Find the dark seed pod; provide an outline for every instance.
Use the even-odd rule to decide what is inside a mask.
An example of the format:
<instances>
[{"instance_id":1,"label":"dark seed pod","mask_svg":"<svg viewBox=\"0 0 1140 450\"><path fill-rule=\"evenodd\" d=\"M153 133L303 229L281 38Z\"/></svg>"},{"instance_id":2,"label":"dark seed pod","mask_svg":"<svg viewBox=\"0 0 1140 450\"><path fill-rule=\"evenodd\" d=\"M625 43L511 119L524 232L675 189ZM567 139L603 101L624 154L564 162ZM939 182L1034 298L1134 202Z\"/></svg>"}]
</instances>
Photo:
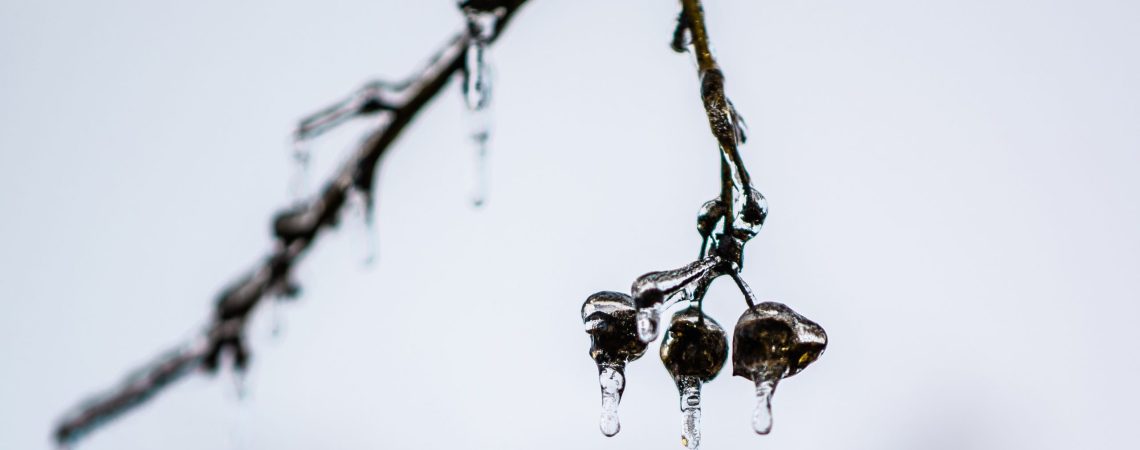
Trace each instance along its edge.
<instances>
[{"instance_id":1,"label":"dark seed pod","mask_svg":"<svg viewBox=\"0 0 1140 450\"><path fill-rule=\"evenodd\" d=\"M741 317L734 331L733 352L733 375L754 379L758 376L785 378L797 374L821 355L825 349L827 342L826 333L821 326L797 313L785 305L777 302L765 302L757 305L755 310L747 310Z\"/></svg>"},{"instance_id":2,"label":"dark seed pod","mask_svg":"<svg viewBox=\"0 0 1140 450\"><path fill-rule=\"evenodd\" d=\"M690 307L674 315L672 322L664 337L660 352L663 363L675 381L680 395L680 407L682 418L681 445L692 449L698 448L700 442L701 384L712 379L719 373L727 358L728 344L725 331L712 318L705 316L696 307Z\"/></svg>"},{"instance_id":3,"label":"dark seed pod","mask_svg":"<svg viewBox=\"0 0 1140 450\"><path fill-rule=\"evenodd\" d=\"M735 328L733 344L733 375L748 378L756 384L757 405L753 420L754 429L759 434L767 434L772 427L771 398L780 379L795 375L817 359L826 348L827 336L822 327L799 314L783 304L774 302L763 302L744 312Z\"/></svg>"},{"instance_id":4,"label":"dark seed pod","mask_svg":"<svg viewBox=\"0 0 1140 450\"><path fill-rule=\"evenodd\" d=\"M720 371L727 360L728 352L727 332L713 319L700 313L697 308L690 307L675 314L662 342L660 354L663 363L674 379L679 381L683 377L693 377L702 382L706 382L714 378Z\"/></svg>"},{"instance_id":5,"label":"dark seed pod","mask_svg":"<svg viewBox=\"0 0 1140 450\"><path fill-rule=\"evenodd\" d=\"M638 339L636 328L636 309L630 296L623 293L604 291L590 296L582 306L582 318L592 339L590 355L598 364L621 364L638 359L646 352L647 344Z\"/></svg>"}]
</instances>

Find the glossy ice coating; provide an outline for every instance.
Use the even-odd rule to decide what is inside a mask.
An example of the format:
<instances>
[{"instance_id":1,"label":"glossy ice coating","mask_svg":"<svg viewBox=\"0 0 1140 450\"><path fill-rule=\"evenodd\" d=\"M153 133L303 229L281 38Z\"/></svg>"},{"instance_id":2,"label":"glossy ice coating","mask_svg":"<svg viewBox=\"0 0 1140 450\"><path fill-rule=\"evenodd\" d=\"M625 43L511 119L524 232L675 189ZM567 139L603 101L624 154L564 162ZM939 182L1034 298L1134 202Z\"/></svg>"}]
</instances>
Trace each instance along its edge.
<instances>
[{"instance_id":1,"label":"glossy ice coating","mask_svg":"<svg viewBox=\"0 0 1140 450\"><path fill-rule=\"evenodd\" d=\"M733 374L757 381L764 379L777 380L795 375L819 357L826 348L827 336L823 328L785 305L777 302L765 302L757 305L755 310L747 310L740 318L734 332L733 349Z\"/></svg>"},{"instance_id":2,"label":"glossy ice coating","mask_svg":"<svg viewBox=\"0 0 1140 450\"><path fill-rule=\"evenodd\" d=\"M724 204L718 198L709 201L703 204L698 214L697 223L697 227L699 234L703 237L707 237L711 235L717 224L723 217L725 213L725 209Z\"/></svg>"},{"instance_id":3,"label":"glossy ice coating","mask_svg":"<svg viewBox=\"0 0 1140 450\"><path fill-rule=\"evenodd\" d=\"M646 352L647 345L638 338L636 328L636 310L631 297L623 293L605 291L592 294L582 306L582 317L586 327L586 332L590 334L592 339L590 355L598 364L621 364L638 359Z\"/></svg>"},{"instance_id":4,"label":"glossy ice coating","mask_svg":"<svg viewBox=\"0 0 1140 450\"><path fill-rule=\"evenodd\" d=\"M768 214L768 206L765 197L756 189L749 187L745 196L744 203L734 223L735 227L734 233L738 239L746 241L750 239L756 235L762 227Z\"/></svg>"},{"instance_id":5,"label":"glossy ice coating","mask_svg":"<svg viewBox=\"0 0 1140 450\"><path fill-rule=\"evenodd\" d=\"M722 368L728 356L728 345L726 333L722 327L710 317L704 316L695 308L690 307L675 314L662 342L660 356L665 366L676 382L680 382L683 377L694 377L703 383L714 378Z\"/></svg>"}]
</instances>

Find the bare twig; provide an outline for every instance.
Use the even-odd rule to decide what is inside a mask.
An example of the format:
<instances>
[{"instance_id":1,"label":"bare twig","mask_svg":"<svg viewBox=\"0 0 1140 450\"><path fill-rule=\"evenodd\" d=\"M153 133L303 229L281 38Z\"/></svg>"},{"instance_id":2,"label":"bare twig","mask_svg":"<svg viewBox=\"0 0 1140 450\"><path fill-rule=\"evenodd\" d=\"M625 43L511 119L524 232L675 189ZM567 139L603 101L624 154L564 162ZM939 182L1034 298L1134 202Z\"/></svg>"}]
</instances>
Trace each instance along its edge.
<instances>
[{"instance_id":1,"label":"bare twig","mask_svg":"<svg viewBox=\"0 0 1140 450\"><path fill-rule=\"evenodd\" d=\"M219 294L213 318L199 338L165 353L132 373L120 385L81 403L63 417L55 430L54 439L61 445L69 444L151 398L163 389L197 368L215 372L224 353L232 356L235 370L244 370L250 353L244 342L243 333L250 313L270 294L292 292L296 290L290 278L291 270L324 229L334 226L350 192L356 190L370 196L378 162L415 116L463 67L468 45L473 37L470 30L466 29L449 42L415 78L397 85L396 94L388 96L381 84L369 84L350 100L324 110L313 117L325 117L324 121L303 121L297 133L317 133L345 120L350 115L384 112L388 117L329 179L313 199L277 214L273 226L277 242L274 251L247 273ZM515 12L527 0L471 0L461 3L463 7L497 11L499 17L491 41L497 38Z\"/></svg>"}]
</instances>

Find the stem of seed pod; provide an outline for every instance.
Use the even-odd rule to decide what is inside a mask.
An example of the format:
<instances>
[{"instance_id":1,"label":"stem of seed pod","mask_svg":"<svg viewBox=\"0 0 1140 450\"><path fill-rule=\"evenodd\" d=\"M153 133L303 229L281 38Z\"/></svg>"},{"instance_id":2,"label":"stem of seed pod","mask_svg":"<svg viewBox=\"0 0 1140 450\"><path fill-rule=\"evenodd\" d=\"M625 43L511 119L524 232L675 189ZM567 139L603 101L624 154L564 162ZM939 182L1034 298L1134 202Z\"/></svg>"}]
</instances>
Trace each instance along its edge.
<instances>
[{"instance_id":1,"label":"stem of seed pod","mask_svg":"<svg viewBox=\"0 0 1140 450\"><path fill-rule=\"evenodd\" d=\"M755 297L752 291L746 282L742 278L737 271L731 270L727 272L733 279L742 293L749 308L752 312L756 310L755 301L754 302Z\"/></svg>"}]
</instances>

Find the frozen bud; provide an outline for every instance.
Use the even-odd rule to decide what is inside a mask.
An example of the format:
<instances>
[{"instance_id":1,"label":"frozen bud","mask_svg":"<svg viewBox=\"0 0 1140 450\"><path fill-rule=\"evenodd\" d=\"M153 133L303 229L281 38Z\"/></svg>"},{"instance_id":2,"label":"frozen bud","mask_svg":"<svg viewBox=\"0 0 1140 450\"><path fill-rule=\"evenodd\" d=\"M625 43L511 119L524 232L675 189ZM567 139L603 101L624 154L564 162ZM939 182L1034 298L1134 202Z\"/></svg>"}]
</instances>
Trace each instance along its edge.
<instances>
[{"instance_id":1,"label":"frozen bud","mask_svg":"<svg viewBox=\"0 0 1140 450\"><path fill-rule=\"evenodd\" d=\"M701 409L701 384L715 378L723 366L727 358L728 344L725 331L711 318L702 314L697 308L690 307L674 315L672 322L664 337L660 351L662 361L676 383L680 396L680 408L682 415L681 445L691 449L698 449L701 437L700 427Z\"/></svg>"},{"instance_id":2,"label":"frozen bud","mask_svg":"<svg viewBox=\"0 0 1140 450\"><path fill-rule=\"evenodd\" d=\"M638 338L636 330L635 310L631 296L620 293L603 291L590 296L582 306L582 317L592 341L590 355L595 361L599 370L599 380L602 397L602 409L600 421L600 430L607 436L612 436L621 431L617 411L625 385L624 368L626 363L641 358L648 346Z\"/></svg>"},{"instance_id":3,"label":"frozen bud","mask_svg":"<svg viewBox=\"0 0 1140 450\"><path fill-rule=\"evenodd\" d=\"M723 217L725 213L725 208L723 203L718 199L713 199L703 204L698 214L697 223L697 229L702 238L706 238L710 236L718 223Z\"/></svg>"},{"instance_id":4,"label":"frozen bud","mask_svg":"<svg viewBox=\"0 0 1140 450\"><path fill-rule=\"evenodd\" d=\"M735 328L733 344L733 375L747 378L756 383L757 405L753 420L754 430L760 434L768 434L772 424L771 407L771 398L780 379L789 377L798 373L820 356L826 347L827 337L822 327L799 314L783 304L774 302L763 302L744 312Z\"/></svg>"},{"instance_id":5,"label":"frozen bud","mask_svg":"<svg viewBox=\"0 0 1140 450\"><path fill-rule=\"evenodd\" d=\"M735 228L734 233L737 238L746 241L755 236L759 231L763 225L768 213L768 207L766 199L760 192L753 188L749 187L748 192L744 199L744 204L735 222Z\"/></svg>"}]
</instances>

